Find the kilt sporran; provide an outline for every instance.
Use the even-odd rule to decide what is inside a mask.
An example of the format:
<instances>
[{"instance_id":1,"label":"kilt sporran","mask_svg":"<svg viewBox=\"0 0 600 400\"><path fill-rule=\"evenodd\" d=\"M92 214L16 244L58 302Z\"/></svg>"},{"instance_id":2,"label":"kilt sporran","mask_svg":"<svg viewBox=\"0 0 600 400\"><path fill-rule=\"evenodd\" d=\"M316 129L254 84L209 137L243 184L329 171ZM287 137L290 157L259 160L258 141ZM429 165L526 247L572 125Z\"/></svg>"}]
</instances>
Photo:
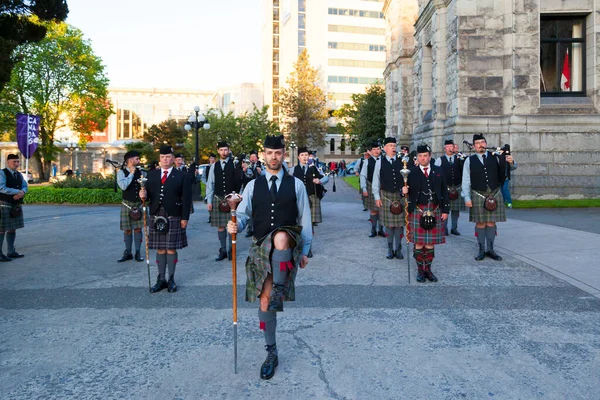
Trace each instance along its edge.
<instances>
[{"instance_id":1,"label":"kilt sporran","mask_svg":"<svg viewBox=\"0 0 600 400\"><path fill-rule=\"evenodd\" d=\"M489 190L484 192L471 191L472 206L470 209L469 220L471 222L502 222L506 221L506 212L504 204L502 200L500 191L496 189L497 190ZM490 196L495 199L495 203L497 207L495 210L491 211L485 208L485 201L488 196Z\"/></svg>"},{"instance_id":2,"label":"kilt sporran","mask_svg":"<svg viewBox=\"0 0 600 400\"><path fill-rule=\"evenodd\" d=\"M404 201L401 196L400 192L390 192L382 190L381 189L380 194L382 202L382 206L380 210L380 217L382 225L389 227L401 227L405 225L405 220L403 212L404 205Z\"/></svg>"},{"instance_id":3,"label":"kilt sporran","mask_svg":"<svg viewBox=\"0 0 600 400\"><path fill-rule=\"evenodd\" d=\"M415 244L425 245L430 244L443 244L445 241L443 222L441 218L441 208L430 203L429 205L418 205L413 212L409 214L409 228L408 237L409 241ZM427 230L421 226L421 219L423 214L428 211L432 213L435 223L431 229Z\"/></svg>"},{"instance_id":4,"label":"kilt sporran","mask_svg":"<svg viewBox=\"0 0 600 400\"><path fill-rule=\"evenodd\" d=\"M227 225L231 218L231 215L229 211L222 211L220 207L221 203L225 201L226 204L225 198L215 195L214 194L212 202L212 210L210 211L211 221L211 227L223 227Z\"/></svg>"}]
</instances>

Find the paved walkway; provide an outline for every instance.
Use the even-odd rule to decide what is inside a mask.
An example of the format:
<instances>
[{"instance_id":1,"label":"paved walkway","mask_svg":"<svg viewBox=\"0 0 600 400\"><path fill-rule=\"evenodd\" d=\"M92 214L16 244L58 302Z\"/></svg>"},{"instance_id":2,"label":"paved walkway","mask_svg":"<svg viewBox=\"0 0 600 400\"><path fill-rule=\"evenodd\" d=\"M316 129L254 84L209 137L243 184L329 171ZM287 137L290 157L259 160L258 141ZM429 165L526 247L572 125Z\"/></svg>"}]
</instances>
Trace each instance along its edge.
<instances>
[{"instance_id":1,"label":"paved walkway","mask_svg":"<svg viewBox=\"0 0 600 400\"><path fill-rule=\"evenodd\" d=\"M115 263L122 251L122 235L118 228L119 211L117 207L26 206L26 227L18 232L17 246L27 257L0 265L3 276L0 286L0 376L2 398L19 399L150 399L247 398L450 399L459 398L534 399L596 399L600 388L600 298L600 235L519 220L501 223L496 248L505 260L475 262L473 227L461 216L461 237L449 236L447 245L437 246L433 269L441 282L424 284L414 283L415 261L409 258L412 278L408 283L407 260L385 260L386 240L366 237L370 227L354 190L338 179L335 194L330 185L323 206L325 222L318 226L313 259L298 275L297 302L287 304L277 323L281 365L272 381L261 381L257 375L265 354L256 316L257 305L243 302L245 273L239 268L239 373L234 376L231 317L231 264L213 262L218 244L216 232L206 223L207 213L199 202L188 229L190 246L180 252L177 276L180 292L148 295L146 263ZM237 257L242 265L250 242L240 239Z\"/></svg>"}]
</instances>

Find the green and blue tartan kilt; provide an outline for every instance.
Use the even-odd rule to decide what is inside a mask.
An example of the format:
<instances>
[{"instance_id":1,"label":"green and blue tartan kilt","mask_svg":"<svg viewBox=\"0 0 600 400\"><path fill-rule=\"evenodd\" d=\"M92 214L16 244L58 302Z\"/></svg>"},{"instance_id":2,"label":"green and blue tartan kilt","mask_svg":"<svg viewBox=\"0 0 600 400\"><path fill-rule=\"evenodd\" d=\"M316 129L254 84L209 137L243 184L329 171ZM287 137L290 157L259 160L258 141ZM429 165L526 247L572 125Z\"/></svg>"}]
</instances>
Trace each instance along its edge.
<instances>
[{"instance_id":1,"label":"green and blue tartan kilt","mask_svg":"<svg viewBox=\"0 0 600 400\"><path fill-rule=\"evenodd\" d=\"M219 206L220 202L225 199L224 197L220 197L214 194L212 202L212 209L210 214L211 218L211 227L222 227L226 226L231 219L231 212L224 212L220 211Z\"/></svg>"},{"instance_id":2,"label":"green and blue tartan kilt","mask_svg":"<svg viewBox=\"0 0 600 400\"><path fill-rule=\"evenodd\" d=\"M322 221L322 216L321 201L315 194L309 196L310 209L311 213L311 219L313 224L316 223L321 223Z\"/></svg>"},{"instance_id":3,"label":"green and blue tartan kilt","mask_svg":"<svg viewBox=\"0 0 600 400\"><path fill-rule=\"evenodd\" d=\"M245 301L254 302L260 295L262 291L263 285L269 273L272 273L271 260L272 252L274 248L273 243L273 238L274 234L280 231L284 231L288 233L296 244L293 249L292 254L292 260L293 268L288 272L284 286L284 301L295 301L295 279L299 266L301 258L303 245L300 233L302 228L298 226L291 227L285 226L276 229L267 235L260 243L253 237L253 243L249 249L249 254L246 263L246 273L247 277Z\"/></svg>"},{"instance_id":4,"label":"green and blue tartan kilt","mask_svg":"<svg viewBox=\"0 0 600 400\"><path fill-rule=\"evenodd\" d=\"M11 217L10 213L12 206L10 203L2 201L0 204L0 230L4 232L19 229L24 227L24 223L23 214L17 217Z\"/></svg>"},{"instance_id":5,"label":"green and blue tartan kilt","mask_svg":"<svg viewBox=\"0 0 600 400\"><path fill-rule=\"evenodd\" d=\"M482 197L476 192L472 190L471 193L472 206L470 209L469 221L478 223L491 222L502 222L506 221L506 212L503 199L499 189L496 190L494 195L494 191L490 190L480 193ZM497 209L492 212L489 211L484 208L484 197L490 194L493 194L497 201L498 205Z\"/></svg>"},{"instance_id":6,"label":"green and blue tartan kilt","mask_svg":"<svg viewBox=\"0 0 600 400\"><path fill-rule=\"evenodd\" d=\"M148 244L149 249L160 249L175 250L184 248L188 246L187 239L186 229L181 228L181 217L174 217L172 216L168 217L166 212L163 207L160 207L156 215L167 217L169 223L169 231L165 234L158 233L154 229L154 219L152 216L148 222L149 227Z\"/></svg>"},{"instance_id":7,"label":"green and blue tartan kilt","mask_svg":"<svg viewBox=\"0 0 600 400\"><path fill-rule=\"evenodd\" d=\"M418 205L418 208L415 208L414 212L409 214L409 228L408 237L410 242L421 245L429 245L444 244L445 240L443 222L441 218L441 212L440 207L432 205L426 206L422 205ZM420 224L420 219L423 212L428 210L433 211L436 220L436 224L434 228L430 230L423 229Z\"/></svg>"},{"instance_id":8,"label":"green and blue tartan kilt","mask_svg":"<svg viewBox=\"0 0 600 400\"><path fill-rule=\"evenodd\" d=\"M368 196L366 199L366 208L372 211L379 211L379 208L376 206L372 188L372 183L367 181L367 188Z\"/></svg>"},{"instance_id":9,"label":"green and blue tartan kilt","mask_svg":"<svg viewBox=\"0 0 600 400\"><path fill-rule=\"evenodd\" d=\"M143 228L143 211L141 202L133 202L125 200L122 200L120 216L120 230L125 231ZM131 207L139 207L142 212L140 220L136 221L132 219L129 215L130 209L127 206ZM126 207L123 203L128 204Z\"/></svg>"},{"instance_id":10,"label":"green and blue tartan kilt","mask_svg":"<svg viewBox=\"0 0 600 400\"><path fill-rule=\"evenodd\" d=\"M390 192L382 190L381 189L380 194L382 205L379 215L380 221L384 226L389 227L403 227L405 224L405 213L403 212L400 214L393 214L390 210L390 206L393 201L401 201L402 206L404 211L405 200L404 202L400 192Z\"/></svg>"},{"instance_id":11,"label":"green and blue tartan kilt","mask_svg":"<svg viewBox=\"0 0 600 400\"><path fill-rule=\"evenodd\" d=\"M450 202L450 211L465 211L466 209L465 202L464 204L464 199L461 195L462 191L462 187L460 186L459 186L454 187L457 189L458 194L458 198L454 200L449 200Z\"/></svg>"}]
</instances>

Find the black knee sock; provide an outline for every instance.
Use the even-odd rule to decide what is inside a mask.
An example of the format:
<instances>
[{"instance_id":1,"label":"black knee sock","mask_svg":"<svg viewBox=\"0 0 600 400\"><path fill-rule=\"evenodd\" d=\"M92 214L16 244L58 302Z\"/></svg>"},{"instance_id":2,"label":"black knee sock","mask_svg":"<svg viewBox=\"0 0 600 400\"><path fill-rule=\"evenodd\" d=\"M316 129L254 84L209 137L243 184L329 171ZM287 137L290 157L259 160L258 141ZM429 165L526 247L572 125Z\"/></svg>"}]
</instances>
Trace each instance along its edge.
<instances>
[{"instance_id":1,"label":"black knee sock","mask_svg":"<svg viewBox=\"0 0 600 400\"><path fill-rule=\"evenodd\" d=\"M168 254L167 252L166 261L168 266L169 274L170 277L174 277L177 261L178 263L178 254L176 251L175 254Z\"/></svg>"},{"instance_id":2,"label":"black knee sock","mask_svg":"<svg viewBox=\"0 0 600 400\"><path fill-rule=\"evenodd\" d=\"M134 241L136 252L140 252L142 240L142 233L141 231L139 232L134 232Z\"/></svg>"},{"instance_id":3,"label":"black knee sock","mask_svg":"<svg viewBox=\"0 0 600 400\"><path fill-rule=\"evenodd\" d=\"M286 279L288 271L293 267L292 261L292 249L280 250L274 249L272 255L271 262L273 278L273 284L283 285Z\"/></svg>"},{"instance_id":4,"label":"black knee sock","mask_svg":"<svg viewBox=\"0 0 600 400\"><path fill-rule=\"evenodd\" d=\"M157 253L156 256L156 260L159 274L159 278L164 280L165 279L165 275L167 260L167 255L165 254L161 254Z\"/></svg>"},{"instance_id":5,"label":"black knee sock","mask_svg":"<svg viewBox=\"0 0 600 400\"><path fill-rule=\"evenodd\" d=\"M14 247L16 236L16 232L9 232L6 232L7 248L7 254L15 253L15 247Z\"/></svg>"},{"instance_id":6,"label":"black knee sock","mask_svg":"<svg viewBox=\"0 0 600 400\"><path fill-rule=\"evenodd\" d=\"M124 239L126 250L131 253L132 248L132 244L133 238L132 234L128 234L124 233Z\"/></svg>"},{"instance_id":7,"label":"black knee sock","mask_svg":"<svg viewBox=\"0 0 600 400\"><path fill-rule=\"evenodd\" d=\"M475 233L477 238L478 244L484 246L485 249L486 231L486 227L481 228L475 227Z\"/></svg>"},{"instance_id":8,"label":"black knee sock","mask_svg":"<svg viewBox=\"0 0 600 400\"><path fill-rule=\"evenodd\" d=\"M494 226L486 226L486 235L488 246L488 250L493 249L495 237L497 232L497 228L494 224Z\"/></svg>"},{"instance_id":9,"label":"black knee sock","mask_svg":"<svg viewBox=\"0 0 600 400\"><path fill-rule=\"evenodd\" d=\"M218 236L220 243L220 248L224 250L225 251L227 250L226 243L227 235L227 231L223 230L224 231L218 231Z\"/></svg>"},{"instance_id":10,"label":"black knee sock","mask_svg":"<svg viewBox=\"0 0 600 400\"><path fill-rule=\"evenodd\" d=\"M277 312L265 312L259 309L258 314L260 325L260 329L264 331L265 343L268 345L272 345L276 344L276 336L277 316Z\"/></svg>"}]
</instances>

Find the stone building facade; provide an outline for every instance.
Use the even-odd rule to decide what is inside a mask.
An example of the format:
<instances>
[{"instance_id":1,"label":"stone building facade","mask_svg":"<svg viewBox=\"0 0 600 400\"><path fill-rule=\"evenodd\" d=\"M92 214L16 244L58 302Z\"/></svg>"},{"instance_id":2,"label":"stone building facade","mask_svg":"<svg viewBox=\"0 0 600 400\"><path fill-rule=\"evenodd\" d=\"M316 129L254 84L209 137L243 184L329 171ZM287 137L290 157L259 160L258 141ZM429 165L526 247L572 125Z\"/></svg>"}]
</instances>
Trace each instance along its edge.
<instances>
[{"instance_id":1,"label":"stone building facade","mask_svg":"<svg viewBox=\"0 0 600 400\"><path fill-rule=\"evenodd\" d=\"M574 0L567 2L559 0L386 0L383 10L388 23L387 44L387 67L385 71L387 106L387 134L397 136L400 142L414 147L421 142L429 143L436 154L441 154L444 139L454 139L455 143L471 142L473 133L484 133L489 146L510 145L519 166L511 183L514 198L553 198L600 197L600 2L596 0Z\"/></svg>"}]
</instances>

